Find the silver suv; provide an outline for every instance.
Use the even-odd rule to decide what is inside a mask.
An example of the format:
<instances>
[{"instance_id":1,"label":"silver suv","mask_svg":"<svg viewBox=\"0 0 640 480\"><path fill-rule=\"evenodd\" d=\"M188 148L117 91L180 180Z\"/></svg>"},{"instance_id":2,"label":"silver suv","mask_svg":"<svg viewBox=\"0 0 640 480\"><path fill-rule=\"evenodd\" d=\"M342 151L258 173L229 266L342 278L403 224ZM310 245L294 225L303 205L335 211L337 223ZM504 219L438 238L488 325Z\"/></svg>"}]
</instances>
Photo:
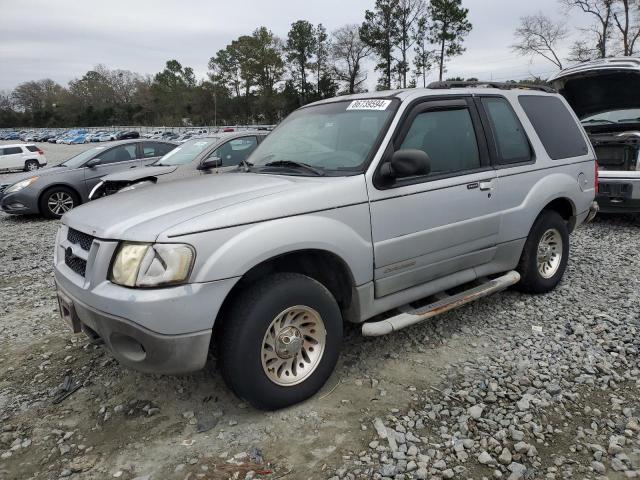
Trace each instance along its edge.
<instances>
[{"instance_id":1,"label":"silver suv","mask_svg":"<svg viewBox=\"0 0 640 480\"><path fill-rule=\"evenodd\" d=\"M511 85L441 84L421 89L373 93L324 100L295 111L259 145L238 172L179 180L96 200L65 215L57 236L54 261L60 311L76 333L82 331L104 344L122 364L146 372L173 374L202 369L213 344L226 382L241 397L260 409L275 409L299 402L314 394L332 373L342 344L343 322L361 323L363 335L384 335L511 285L533 294L551 291L562 278L569 256L569 233L594 212L595 156L586 134L563 98L548 89L523 89Z\"/></svg>"}]
</instances>

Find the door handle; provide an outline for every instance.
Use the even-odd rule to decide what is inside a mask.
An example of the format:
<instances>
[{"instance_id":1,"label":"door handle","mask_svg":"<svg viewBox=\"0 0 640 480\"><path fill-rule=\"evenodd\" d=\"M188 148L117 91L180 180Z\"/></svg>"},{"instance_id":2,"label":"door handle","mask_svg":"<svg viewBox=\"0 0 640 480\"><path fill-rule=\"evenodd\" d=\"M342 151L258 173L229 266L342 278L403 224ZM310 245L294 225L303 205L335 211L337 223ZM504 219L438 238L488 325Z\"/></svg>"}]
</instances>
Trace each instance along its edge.
<instances>
[{"instance_id":1,"label":"door handle","mask_svg":"<svg viewBox=\"0 0 640 480\"><path fill-rule=\"evenodd\" d=\"M479 184L480 190L484 191L488 191L493 190L493 183L490 181L486 181L484 182L480 182Z\"/></svg>"}]
</instances>

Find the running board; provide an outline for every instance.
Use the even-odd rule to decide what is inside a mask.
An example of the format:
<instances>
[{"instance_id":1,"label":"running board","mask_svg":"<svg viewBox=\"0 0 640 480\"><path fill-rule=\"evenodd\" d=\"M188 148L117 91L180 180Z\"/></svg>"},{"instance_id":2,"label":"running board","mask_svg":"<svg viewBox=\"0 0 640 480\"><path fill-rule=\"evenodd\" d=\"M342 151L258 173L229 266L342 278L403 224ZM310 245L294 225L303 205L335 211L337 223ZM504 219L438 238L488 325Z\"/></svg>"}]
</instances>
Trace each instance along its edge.
<instances>
[{"instance_id":1,"label":"running board","mask_svg":"<svg viewBox=\"0 0 640 480\"><path fill-rule=\"evenodd\" d=\"M362 334L365 336L378 336L385 335L415 324L476 300L496 292L503 290L516 283L520 280L520 274L515 271L510 271L504 275L472 288L454 295L446 297L442 299L418 309L413 309L409 306L401 307L403 313L381 321L366 323L362 324Z\"/></svg>"}]
</instances>

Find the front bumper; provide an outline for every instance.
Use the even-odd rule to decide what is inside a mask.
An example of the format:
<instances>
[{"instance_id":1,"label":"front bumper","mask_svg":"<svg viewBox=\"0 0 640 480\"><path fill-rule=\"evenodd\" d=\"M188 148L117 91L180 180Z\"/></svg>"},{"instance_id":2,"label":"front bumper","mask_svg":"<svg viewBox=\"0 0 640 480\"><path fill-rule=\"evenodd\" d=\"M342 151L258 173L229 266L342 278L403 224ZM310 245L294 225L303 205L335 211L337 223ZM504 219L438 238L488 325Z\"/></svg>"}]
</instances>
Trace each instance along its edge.
<instances>
[{"instance_id":1,"label":"front bumper","mask_svg":"<svg viewBox=\"0 0 640 480\"><path fill-rule=\"evenodd\" d=\"M37 197L23 191L29 189L25 189L18 192L6 194L0 194L0 207L3 212L11 214L39 214L39 209L37 203Z\"/></svg>"},{"instance_id":2,"label":"front bumper","mask_svg":"<svg viewBox=\"0 0 640 480\"><path fill-rule=\"evenodd\" d=\"M65 309L71 306L67 315L73 315L76 326L94 341L101 340L106 347L121 364L145 373L168 374L180 374L192 372L203 368L206 362L212 333L212 329L179 335L165 335L154 332L125 319L91 308L58 286L58 296L64 299Z\"/></svg>"},{"instance_id":3,"label":"front bumper","mask_svg":"<svg viewBox=\"0 0 640 480\"><path fill-rule=\"evenodd\" d=\"M94 238L88 244L71 243L74 239L66 225L62 225L58 232L54 257L54 273L57 286L62 298L68 298L73 308L79 328L92 337L100 337L107 347L122 364L140 371L167 374L185 373L199 369L205 364L215 319L224 300L238 279L230 279L201 283L195 283L163 288L135 289L119 286L107 280L112 259L119 242ZM84 269L77 269L77 261L85 261Z\"/></svg>"},{"instance_id":4,"label":"front bumper","mask_svg":"<svg viewBox=\"0 0 640 480\"><path fill-rule=\"evenodd\" d=\"M625 172L601 171L599 182L599 193L596 198L602 213L640 213L640 172Z\"/></svg>"}]
</instances>

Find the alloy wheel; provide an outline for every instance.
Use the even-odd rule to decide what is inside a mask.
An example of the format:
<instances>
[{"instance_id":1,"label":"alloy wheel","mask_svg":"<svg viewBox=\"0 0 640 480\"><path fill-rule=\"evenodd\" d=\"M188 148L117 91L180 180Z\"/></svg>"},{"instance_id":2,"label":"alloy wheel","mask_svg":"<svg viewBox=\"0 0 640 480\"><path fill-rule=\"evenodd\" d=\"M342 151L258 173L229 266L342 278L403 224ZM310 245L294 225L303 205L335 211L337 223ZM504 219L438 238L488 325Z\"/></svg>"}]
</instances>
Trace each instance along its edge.
<instances>
[{"instance_id":1,"label":"alloy wheel","mask_svg":"<svg viewBox=\"0 0 640 480\"><path fill-rule=\"evenodd\" d=\"M55 192L49 196L47 203L48 208L54 215L61 216L70 210L74 207L74 201L72 197L69 193L65 192Z\"/></svg>"}]
</instances>

